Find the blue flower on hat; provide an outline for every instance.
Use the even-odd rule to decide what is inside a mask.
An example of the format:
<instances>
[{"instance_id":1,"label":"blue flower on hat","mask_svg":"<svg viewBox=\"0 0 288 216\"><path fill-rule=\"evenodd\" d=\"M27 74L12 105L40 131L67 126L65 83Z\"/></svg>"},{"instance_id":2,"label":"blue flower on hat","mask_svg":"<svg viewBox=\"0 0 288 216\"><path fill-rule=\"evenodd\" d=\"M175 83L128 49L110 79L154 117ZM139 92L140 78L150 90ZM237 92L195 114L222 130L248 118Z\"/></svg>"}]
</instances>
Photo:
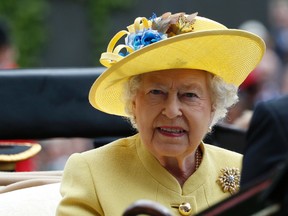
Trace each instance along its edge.
<instances>
[{"instance_id":1,"label":"blue flower on hat","mask_svg":"<svg viewBox=\"0 0 288 216\"><path fill-rule=\"evenodd\" d=\"M137 50L148 45L156 42L167 38L167 36L166 35L155 30L149 29L145 29L131 34L126 38L126 44L135 50Z\"/></svg>"}]
</instances>

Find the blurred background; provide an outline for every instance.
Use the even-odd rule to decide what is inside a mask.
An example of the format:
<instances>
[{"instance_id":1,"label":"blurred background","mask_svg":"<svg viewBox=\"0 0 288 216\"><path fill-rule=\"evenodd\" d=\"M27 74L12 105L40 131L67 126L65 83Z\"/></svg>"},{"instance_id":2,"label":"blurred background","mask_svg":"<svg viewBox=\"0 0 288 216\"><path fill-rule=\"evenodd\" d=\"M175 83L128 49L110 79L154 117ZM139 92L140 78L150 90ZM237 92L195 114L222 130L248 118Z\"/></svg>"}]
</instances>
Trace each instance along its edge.
<instances>
[{"instance_id":1,"label":"blurred background","mask_svg":"<svg viewBox=\"0 0 288 216\"><path fill-rule=\"evenodd\" d=\"M126 0L0 0L0 69L27 68L83 68L100 67L99 58L114 34L132 24L135 18L139 16L151 17L153 13L160 15L168 11L173 13L180 12L193 13L216 20L230 28L239 28L253 32L263 38L267 45L267 50L261 63L248 77L240 87L239 94L239 103L231 108L227 117L223 122L237 128L246 130L255 105L260 101L278 97L288 93L288 0L244 0L240 1L224 0ZM72 139L61 138L41 141L42 151L34 159L34 166L29 170L56 170L63 169L66 161L70 154L93 148L93 140L76 138Z\"/></svg>"}]
</instances>

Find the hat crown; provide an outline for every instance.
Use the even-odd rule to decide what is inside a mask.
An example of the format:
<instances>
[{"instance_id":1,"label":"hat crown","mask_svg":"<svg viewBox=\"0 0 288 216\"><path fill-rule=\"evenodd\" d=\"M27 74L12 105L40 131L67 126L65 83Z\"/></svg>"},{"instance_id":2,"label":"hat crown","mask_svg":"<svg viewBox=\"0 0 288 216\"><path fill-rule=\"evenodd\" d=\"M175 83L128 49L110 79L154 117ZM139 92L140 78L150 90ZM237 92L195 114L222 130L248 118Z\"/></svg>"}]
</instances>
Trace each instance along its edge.
<instances>
[{"instance_id":1,"label":"hat crown","mask_svg":"<svg viewBox=\"0 0 288 216\"><path fill-rule=\"evenodd\" d=\"M104 66L109 68L114 64L118 62L133 52L151 44L163 40L182 34L194 32L206 31L213 30L218 30L227 29L227 27L217 22L207 18L196 15L199 13L194 13L189 15L184 13L180 13L172 14L168 12L161 15L163 16L158 17L154 14L149 20L144 17L139 17L135 19L134 23L128 26L127 29L128 31L123 30L118 32L111 40L107 47L107 51L101 54L100 63ZM118 41L124 36L126 36L125 40L125 44L121 44L117 45Z\"/></svg>"},{"instance_id":2,"label":"hat crown","mask_svg":"<svg viewBox=\"0 0 288 216\"><path fill-rule=\"evenodd\" d=\"M218 30L229 29L226 26L220 23L210 19L204 17L198 16L197 15L194 25L194 30L193 32L207 31L212 30Z\"/></svg>"}]
</instances>

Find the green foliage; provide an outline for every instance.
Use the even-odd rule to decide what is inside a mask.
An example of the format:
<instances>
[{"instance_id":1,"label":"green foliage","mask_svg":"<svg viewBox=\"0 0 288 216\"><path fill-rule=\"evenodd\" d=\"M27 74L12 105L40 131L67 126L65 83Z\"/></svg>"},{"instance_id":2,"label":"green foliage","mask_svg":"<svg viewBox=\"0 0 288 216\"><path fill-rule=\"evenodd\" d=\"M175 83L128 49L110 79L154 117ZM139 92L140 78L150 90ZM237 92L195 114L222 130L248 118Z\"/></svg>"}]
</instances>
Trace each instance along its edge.
<instances>
[{"instance_id":1,"label":"green foliage","mask_svg":"<svg viewBox=\"0 0 288 216\"><path fill-rule=\"evenodd\" d=\"M0 18L5 19L11 28L11 33L14 44L18 51L18 63L20 67L38 67L41 63L41 55L44 47L47 40L46 36L47 34L47 30L45 25L45 21L48 17L49 9L49 0L0 0ZM133 0L85 0L87 1L79 0L70 0L72 1L76 1L87 4L87 8L92 29L91 33L91 37L93 41L93 48L95 59L95 64L98 64L98 57L102 51L106 48L107 44L106 39L108 21L111 11L128 8Z\"/></svg>"},{"instance_id":2,"label":"green foliage","mask_svg":"<svg viewBox=\"0 0 288 216\"><path fill-rule=\"evenodd\" d=\"M12 40L14 44L18 51L18 63L20 67L32 67L38 65L40 60L40 52L43 45L45 41L45 24L44 26L45 15L47 11L47 5L45 0L0 0L0 17L8 22L11 30Z\"/></svg>"}]
</instances>

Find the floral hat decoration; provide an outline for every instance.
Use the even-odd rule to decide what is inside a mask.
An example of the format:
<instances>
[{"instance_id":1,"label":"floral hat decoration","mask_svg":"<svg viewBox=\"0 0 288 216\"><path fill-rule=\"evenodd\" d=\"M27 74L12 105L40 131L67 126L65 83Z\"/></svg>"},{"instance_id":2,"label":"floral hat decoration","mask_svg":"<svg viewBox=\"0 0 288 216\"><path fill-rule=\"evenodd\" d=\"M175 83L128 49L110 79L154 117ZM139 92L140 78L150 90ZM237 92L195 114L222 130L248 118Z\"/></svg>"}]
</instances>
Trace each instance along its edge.
<instances>
[{"instance_id":1,"label":"floral hat decoration","mask_svg":"<svg viewBox=\"0 0 288 216\"><path fill-rule=\"evenodd\" d=\"M195 13L189 15L184 13L180 13L172 14L168 12L159 17L155 15L148 19L144 17L140 17L136 18L133 24L127 27L127 30L119 31L111 40L108 45L106 52L102 53L100 60L101 64L108 68L98 78L91 87L89 94L89 100L93 107L106 113L123 116L127 116L125 109L125 102L123 99L123 86L128 80L132 76L150 72L176 68L204 70L221 77L226 82L239 86L253 69L258 65L265 51L265 43L260 37L254 34L243 30L233 29L229 29L223 25L217 22L207 18L199 16ZM122 44L119 42L125 35L125 40Z\"/></svg>"}]
</instances>

